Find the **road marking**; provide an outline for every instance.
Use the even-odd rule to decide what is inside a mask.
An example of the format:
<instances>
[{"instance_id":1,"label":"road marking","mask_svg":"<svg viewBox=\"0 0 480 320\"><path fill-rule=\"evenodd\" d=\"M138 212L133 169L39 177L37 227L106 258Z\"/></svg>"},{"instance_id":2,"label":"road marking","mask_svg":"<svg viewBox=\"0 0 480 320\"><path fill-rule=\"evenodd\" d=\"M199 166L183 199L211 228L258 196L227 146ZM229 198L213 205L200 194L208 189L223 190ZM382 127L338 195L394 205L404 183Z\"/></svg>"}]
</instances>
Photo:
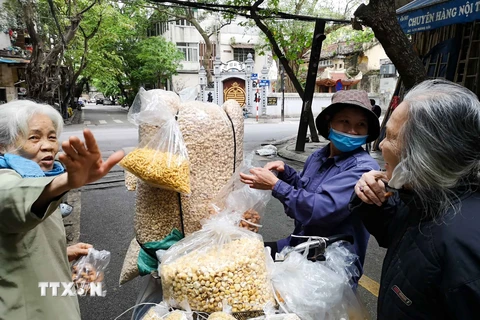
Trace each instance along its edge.
<instances>
[{"instance_id":1,"label":"road marking","mask_svg":"<svg viewBox=\"0 0 480 320\"><path fill-rule=\"evenodd\" d=\"M123 123L123 121L116 119L112 120L117 123Z\"/></svg>"},{"instance_id":2,"label":"road marking","mask_svg":"<svg viewBox=\"0 0 480 320\"><path fill-rule=\"evenodd\" d=\"M107 124L107 121L103 120L99 120L99 123L102 124Z\"/></svg>"},{"instance_id":3,"label":"road marking","mask_svg":"<svg viewBox=\"0 0 480 320\"><path fill-rule=\"evenodd\" d=\"M91 123L91 121L84 121L85 126L86 125L90 125Z\"/></svg>"},{"instance_id":4,"label":"road marking","mask_svg":"<svg viewBox=\"0 0 480 320\"><path fill-rule=\"evenodd\" d=\"M379 291L379 287L380 289L379 283L365 275L362 275L362 276L359 281L359 285L361 286L371 293L376 297L378 297Z\"/></svg>"}]
</instances>

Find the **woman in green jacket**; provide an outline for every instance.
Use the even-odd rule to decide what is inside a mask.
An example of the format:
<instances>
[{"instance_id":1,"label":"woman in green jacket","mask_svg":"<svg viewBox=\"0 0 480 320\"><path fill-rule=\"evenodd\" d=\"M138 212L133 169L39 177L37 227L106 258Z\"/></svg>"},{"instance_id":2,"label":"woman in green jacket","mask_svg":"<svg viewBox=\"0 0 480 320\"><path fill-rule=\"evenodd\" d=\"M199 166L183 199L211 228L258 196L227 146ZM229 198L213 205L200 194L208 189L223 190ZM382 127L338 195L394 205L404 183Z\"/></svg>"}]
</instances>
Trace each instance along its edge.
<instances>
[{"instance_id":1,"label":"woman in green jacket","mask_svg":"<svg viewBox=\"0 0 480 320\"><path fill-rule=\"evenodd\" d=\"M80 319L80 312L76 296L62 296L63 288L60 284L57 296L53 296L52 289L48 288L46 297L41 295L40 282L71 282L71 274L69 262L87 253L90 245L78 244L67 248L65 231L59 207L62 198L69 190L81 187L105 176L113 166L123 158L123 152L119 151L103 161L97 144L92 133L87 129L83 131L85 142L76 137L71 137L61 145L64 153L58 156L62 164L55 160L59 148L58 139L63 127L63 119L57 111L50 106L23 100L11 102L0 106L0 319L28 320L33 319Z\"/></svg>"}]
</instances>

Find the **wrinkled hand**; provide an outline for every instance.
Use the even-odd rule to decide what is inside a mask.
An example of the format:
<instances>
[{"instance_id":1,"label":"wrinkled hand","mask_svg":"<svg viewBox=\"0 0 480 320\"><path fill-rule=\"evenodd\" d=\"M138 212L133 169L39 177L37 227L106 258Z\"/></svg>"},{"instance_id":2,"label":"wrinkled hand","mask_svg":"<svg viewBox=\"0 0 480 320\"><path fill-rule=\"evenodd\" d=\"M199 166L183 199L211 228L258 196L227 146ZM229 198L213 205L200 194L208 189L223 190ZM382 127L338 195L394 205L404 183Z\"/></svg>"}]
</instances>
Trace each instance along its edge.
<instances>
[{"instance_id":1,"label":"wrinkled hand","mask_svg":"<svg viewBox=\"0 0 480 320\"><path fill-rule=\"evenodd\" d=\"M362 176L355 186L355 192L358 197L364 202L368 204L374 204L380 207L386 200L385 194L386 194L385 182L383 182L388 180L385 172L377 171L373 170L362 175Z\"/></svg>"},{"instance_id":2,"label":"wrinkled hand","mask_svg":"<svg viewBox=\"0 0 480 320\"><path fill-rule=\"evenodd\" d=\"M263 168L252 168L250 171L251 175L240 173L240 181L244 183L249 185L251 188L263 190L273 190L274 186L279 180L270 170Z\"/></svg>"},{"instance_id":3,"label":"wrinkled hand","mask_svg":"<svg viewBox=\"0 0 480 320\"><path fill-rule=\"evenodd\" d=\"M275 170L278 172L284 172L285 168L285 165L283 161L272 161L274 162L270 162L265 165L264 168L268 170Z\"/></svg>"},{"instance_id":4,"label":"wrinkled hand","mask_svg":"<svg viewBox=\"0 0 480 320\"><path fill-rule=\"evenodd\" d=\"M124 157L124 151L118 151L113 154L105 161L102 160L101 153L94 137L91 131L86 128L83 133L85 140L85 144L77 137L70 137L69 140L62 143L64 154L59 155L60 161L65 165L67 173L67 183L69 188L72 189L78 188L95 181L106 175L111 169L115 165Z\"/></svg>"},{"instance_id":5,"label":"wrinkled hand","mask_svg":"<svg viewBox=\"0 0 480 320\"><path fill-rule=\"evenodd\" d=\"M67 247L67 251L68 261L70 262L76 260L82 256L87 255L88 253L88 249L94 247L90 244L82 243L77 243L77 244Z\"/></svg>"}]
</instances>

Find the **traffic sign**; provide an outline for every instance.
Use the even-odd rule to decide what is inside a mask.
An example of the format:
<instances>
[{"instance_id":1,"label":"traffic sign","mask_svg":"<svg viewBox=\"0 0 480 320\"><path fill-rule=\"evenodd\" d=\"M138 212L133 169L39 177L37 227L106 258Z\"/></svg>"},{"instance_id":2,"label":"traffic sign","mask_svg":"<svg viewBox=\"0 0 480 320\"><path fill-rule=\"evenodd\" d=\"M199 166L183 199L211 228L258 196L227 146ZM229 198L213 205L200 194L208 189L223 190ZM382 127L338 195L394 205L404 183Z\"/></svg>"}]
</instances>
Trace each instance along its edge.
<instances>
[{"instance_id":1,"label":"traffic sign","mask_svg":"<svg viewBox=\"0 0 480 320\"><path fill-rule=\"evenodd\" d=\"M265 87L270 86L270 80L260 80L259 86L261 87Z\"/></svg>"},{"instance_id":2,"label":"traffic sign","mask_svg":"<svg viewBox=\"0 0 480 320\"><path fill-rule=\"evenodd\" d=\"M251 76L251 80L257 80L258 78L258 74L256 73L252 73Z\"/></svg>"}]
</instances>

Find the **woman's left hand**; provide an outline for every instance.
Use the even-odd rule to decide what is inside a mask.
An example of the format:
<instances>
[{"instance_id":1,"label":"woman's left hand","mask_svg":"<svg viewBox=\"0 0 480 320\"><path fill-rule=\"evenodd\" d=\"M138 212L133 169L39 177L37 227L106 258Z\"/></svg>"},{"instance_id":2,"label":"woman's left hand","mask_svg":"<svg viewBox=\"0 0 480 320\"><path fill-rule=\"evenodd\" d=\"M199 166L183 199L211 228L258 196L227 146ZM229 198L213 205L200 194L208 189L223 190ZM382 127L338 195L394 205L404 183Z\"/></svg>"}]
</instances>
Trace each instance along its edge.
<instances>
[{"instance_id":1,"label":"woman's left hand","mask_svg":"<svg viewBox=\"0 0 480 320\"><path fill-rule=\"evenodd\" d=\"M250 171L251 175L240 173L240 181L244 183L249 185L251 188L265 190L273 190L274 187L279 180L270 170L263 168L252 168Z\"/></svg>"},{"instance_id":2,"label":"woman's left hand","mask_svg":"<svg viewBox=\"0 0 480 320\"><path fill-rule=\"evenodd\" d=\"M90 244L82 243L77 243L77 244L67 247L67 251L68 261L70 262L76 260L82 256L87 255L88 253L88 249L94 247Z\"/></svg>"}]
</instances>

